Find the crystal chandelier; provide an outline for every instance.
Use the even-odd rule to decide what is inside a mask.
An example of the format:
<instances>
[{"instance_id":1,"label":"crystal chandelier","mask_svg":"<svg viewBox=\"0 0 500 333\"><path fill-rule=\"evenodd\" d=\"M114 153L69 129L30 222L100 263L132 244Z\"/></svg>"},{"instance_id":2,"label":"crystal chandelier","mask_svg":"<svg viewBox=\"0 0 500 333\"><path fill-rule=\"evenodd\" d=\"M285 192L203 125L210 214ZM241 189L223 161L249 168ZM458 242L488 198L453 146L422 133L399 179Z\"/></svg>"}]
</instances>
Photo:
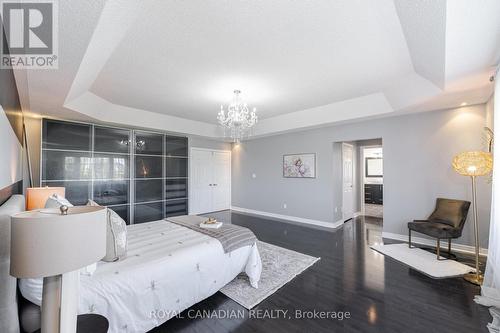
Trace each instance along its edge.
<instances>
[{"instance_id":1,"label":"crystal chandelier","mask_svg":"<svg viewBox=\"0 0 500 333\"><path fill-rule=\"evenodd\" d=\"M241 92L240 90L234 90L234 97L232 102L227 106L227 112L224 111L224 108L221 104L221 108L217 118L219 122L224 128L225 137L228 131L230 132L230 136L234 142L239 143L244 137L249 135L249 130L257 123L258 119L255 108L251 111L248 110L247 104L243 102L240 96Z\"/></svg>"}]
</instances>

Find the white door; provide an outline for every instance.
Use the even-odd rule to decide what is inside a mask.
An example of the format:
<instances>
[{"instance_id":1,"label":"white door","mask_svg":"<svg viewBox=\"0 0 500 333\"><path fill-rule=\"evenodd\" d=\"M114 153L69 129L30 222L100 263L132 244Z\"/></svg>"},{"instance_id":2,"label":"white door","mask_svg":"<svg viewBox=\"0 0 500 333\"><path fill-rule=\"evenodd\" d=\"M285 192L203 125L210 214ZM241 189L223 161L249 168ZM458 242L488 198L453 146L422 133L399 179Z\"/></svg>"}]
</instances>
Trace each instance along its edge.
<instances>
[{"instance_id":1,"label":"white door","mask_svg":"<svg viewBox=\"0 0 500 333\"><path fill-rule=\"evenodd\" d=\"M229 152L223 152L215 151L212 156L213 176L212 190L213 196L213 206L212 211L218 211L228 209L230 208L231 184L231 156Z\"/></svg>"},{"instance_id":2,"label":"white door","mask_svg":"<svg viewBox=\"0 0 500 333\"><path fill-rule=\"evenodd\" d=\"M230 209L231 197L231 153L228 151L214 151L194 148L191 150L190 171L190 183L189 200L190 214L199 214L228 209Z\"/></svg>"},{"instance_id":3,"label":"white door","mask_svg":"<svg viewBox=\"0 0 500 333\"><path fill-rule=\"evenodd\" d=\"M344 221L353 218L354 213L353 182L353 146L345 143L342 143L342 157L343 179L343 202L342 213Z\"/></svg>"},{"instance_id":4,"label":"white door","mask_svg":"<svg viewBox=\"0 0 500 333\"><path fill-rule=\"evenodd\" d=\"M193 149L191 154L190 165L190 179L191 187L189 191L189 201L190 213L197 214L211 211L212 205L212 169L211 165L212 155L212 151L198 150Z\"/></svg>"}]
</instances>

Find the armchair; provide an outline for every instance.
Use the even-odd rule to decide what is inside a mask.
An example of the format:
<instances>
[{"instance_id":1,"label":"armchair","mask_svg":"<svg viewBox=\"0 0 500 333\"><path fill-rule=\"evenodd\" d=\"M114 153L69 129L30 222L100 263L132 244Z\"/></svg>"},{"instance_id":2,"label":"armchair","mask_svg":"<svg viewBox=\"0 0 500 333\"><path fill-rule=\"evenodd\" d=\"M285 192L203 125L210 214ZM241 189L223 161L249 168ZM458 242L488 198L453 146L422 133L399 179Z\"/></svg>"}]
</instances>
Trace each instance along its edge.
<instances>
[{"instance_id":1,"label":"armchair","mask_svg":"<svg viewBox=\"0 0 500 333\"><path fill-rule=\"evenodd\" d=\"M409 239L408 241L410 249L412 247L411 240L411 232L414 231L433 237L437 239L436 249L437 255L437 259L440 260L440 239L448 239L448 257L451 257L451 239L453 239L461 237L463 228L466 220L469 208L471 203L468 201L439 198L436 201L436 206L434 211L428 218L427 220L416 220L408 223L408 233Z\"/></svg>"}]
</instances>

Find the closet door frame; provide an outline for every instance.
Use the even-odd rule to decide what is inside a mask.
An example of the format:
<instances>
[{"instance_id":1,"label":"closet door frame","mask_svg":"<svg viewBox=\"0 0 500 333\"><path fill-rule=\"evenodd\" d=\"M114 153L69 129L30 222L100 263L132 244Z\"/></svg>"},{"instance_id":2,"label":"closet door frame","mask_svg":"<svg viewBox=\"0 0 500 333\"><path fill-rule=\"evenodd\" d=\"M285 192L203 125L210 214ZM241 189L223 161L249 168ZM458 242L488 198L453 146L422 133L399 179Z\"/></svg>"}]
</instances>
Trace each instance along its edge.
<instances>
[{"instance_id":1,"label":"closet door frame","mask_svg":"<svg viewBox=\"0 0 500 333\"><path fill-rule=\"evenodd\" d=\"M197 213L192 211L192 204L194 203L193 198L193 183L194 179L193 172L193 165L194 161L193 156L193 151L219 152L224 153L229 153L229 186L228 190L229 200L229 205L228 209L231 209L232 203L232 195L231 191L232 185L232 174L231 176L232 168L232 153L230 150L212 149L207 148L189 147L189 168L188 185L189 183L188 190L188 202L192 203L188 206L188 214L192 214ZM213 204L213 199L211 199L211 200Z\"/></svg>"}]
</instances>

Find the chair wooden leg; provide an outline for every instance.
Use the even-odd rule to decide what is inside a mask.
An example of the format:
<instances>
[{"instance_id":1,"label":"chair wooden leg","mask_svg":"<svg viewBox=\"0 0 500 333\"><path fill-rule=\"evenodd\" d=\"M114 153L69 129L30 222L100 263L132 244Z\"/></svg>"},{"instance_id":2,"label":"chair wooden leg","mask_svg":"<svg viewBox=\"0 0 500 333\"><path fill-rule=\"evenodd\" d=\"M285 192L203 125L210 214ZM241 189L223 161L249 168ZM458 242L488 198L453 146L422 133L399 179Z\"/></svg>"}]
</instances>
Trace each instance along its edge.
<instances>
[{"instance_id":1,"label":"chair wooden leg","mask_svg":"<svg viewBox=\"0 0 500 333\"><path fill-rule=\"evenodd\" d=\"M451 238L449 238L448 241L448 258L450 259L452 258L451 253Z\"/></svg>"},{"instance_id":2,"label":"chair wooden leg","mask_svg":"<svg viewBox=\"0 0 500 333\"><path fill-rule=\"evenodd\" d=\"M408 241L408 245L410 249L411 247L411 229L408 229L408 238L409 236Z\"/></svg>"},{"instance_id":3,"label":"chair wooden leg","mask_svg":"<svg viewBox=\"0 0 500 333\"><path fill-rule=\"evenodd\" d=\"M437 254L437 260L441 259L440 258L440 240L441 239L437 238L437 246L436 250Z\"/></svg>"}]
</instances>

